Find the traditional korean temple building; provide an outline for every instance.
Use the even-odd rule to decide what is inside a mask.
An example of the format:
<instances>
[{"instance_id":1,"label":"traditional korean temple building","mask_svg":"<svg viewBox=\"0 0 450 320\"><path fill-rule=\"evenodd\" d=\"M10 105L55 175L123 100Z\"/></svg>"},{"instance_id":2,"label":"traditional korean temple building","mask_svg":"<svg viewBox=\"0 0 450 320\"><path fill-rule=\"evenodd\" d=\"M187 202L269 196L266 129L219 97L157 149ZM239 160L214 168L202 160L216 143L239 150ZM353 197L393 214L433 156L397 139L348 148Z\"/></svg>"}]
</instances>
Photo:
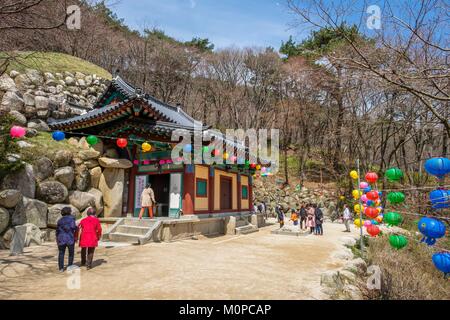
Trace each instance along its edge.
<instances>
[{"instance_id":1,"label":"traditional korean temple building","mask_svg":"<svg viewBox=\"0 0 450 320\"><path fill-rule=\"evenodd\" d=\"M119 154L119 158L126 159L132 162L133 166L125 171L125 185L122 194L116 195L123 198L122 212L109 212L105 209L105 217L139 216L141 193L146 183L151 181L157 203L157 217L169 217L178 218L181 211L183 215L197 215L206 217L247 213L252 210L252 176L254 170L244 165L174 164L171 158L172 147L178 143L171 140L172 132L177 129L183 129L193 132L195 120L180 108L164 103L132 86L117 75L111 82L107 89L94 105L93 110L70 119L50 123L51 129L65 132L67 136L88 135L95 135L101 138L106 147L115 147ZM128 145L124 148L117 147L115 138L128 138ZM141 146L145 141L152 146L151 152L143 152ZM207 126L202 126L201 131L209 130ZM235 144L223 139L224 144ZM246 148L236 143L235 148Z\"/></svg>"}]
</instances>

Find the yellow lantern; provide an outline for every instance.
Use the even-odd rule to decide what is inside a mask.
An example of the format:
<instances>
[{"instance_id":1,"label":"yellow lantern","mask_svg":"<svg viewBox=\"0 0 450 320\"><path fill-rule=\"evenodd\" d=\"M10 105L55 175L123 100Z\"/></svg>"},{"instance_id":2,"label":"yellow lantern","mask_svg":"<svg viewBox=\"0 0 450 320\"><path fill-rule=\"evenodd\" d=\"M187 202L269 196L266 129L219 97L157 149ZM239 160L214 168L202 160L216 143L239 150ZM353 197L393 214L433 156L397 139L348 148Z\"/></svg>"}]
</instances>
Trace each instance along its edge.
<instances>
[{"instance_id":1,"label":"yellow lantern","mask_svg":"<svg viewBox=\"0 0 450 320\"><path fill-rule=\"evenodd\" d=\"M144 142L141 147L142 147L143 152L147 152L151 151L152 147L149 143L145 142Z\"/></svg>"},{"instance_id":2,"label":"yellow lantern","mask_svg":"<svg viewBox=\"0 0 450 320\"><path fill-rule=\"evenodd\" d=\"M256 165L256 170L260 170L261 169L261 165L257 164L259 165Z\"/></svg>"},{"instance_id":3,"label":"yellow lantern","mask_svg":"<svg viewBox=\"0 0 450 320\"><path fill-rule=\"evenodd\" d=\"M383 218L382 216L377 216L376 219L377 222L380 223L382 222Z\"/></svg>"},{"instance_id":4,"label":"yellow lantern","mask_svg":"<svg viewBox=\"0 0 450 320\"><path fill-rule=\"evenodd\" d=\"M226 152L223 153L223 157L226 161L229 157L229 154Z\"/></svg>"},{"instance_id":5,"label":"yellow lantern","mask_svg":"<svg viewBox=\"0 0 450 320\"><path fill-rule=\"evenodd\" d=\"M341 200L345 200L345 196L342 195L338 198Z\"/></svg>"},{"instance_id":6,"label":"yellow lantern","mask_svg":"<svg viewBox=\"0 0 450 320\"><path fill-rule=\"evenodd\" d=\"M362 220L358 218L359 219L355 219L354 221L354 225L358 228L362 228L360 227L364 224L364 220Z\"/></svg>"},{"instance_id":7,"label":"yellow lantern","mask_svg":"<svg viewBox=\"0 0 450 320\"><path fill-rule=\"evenodd\" d=\"M363 210L363 206L360 204L355 204L354 207L354 211L357 213L359 213Z\"/></svg>"},{"instance_id":8,"label":"yellow lantern","mask_svg":"<svg viewBox=\"0 0 450 320\"><path fill-rule=\"evenodd\" d=\"M358 175L357 171L353 170L350 172L350 177L355 180L358 179Z\"/></svg>"},{"instance_id":9,"label":"yellow lantern","mask_svg":"<svg viewBox=\"0 0 450 320\"><path fill-rule=\"evenodd\" d=\"M362 195L362 191L358 190L356 190L356 189L352 191L352 195L355 200L359 199Z\"/></svg>"}]
</instances>

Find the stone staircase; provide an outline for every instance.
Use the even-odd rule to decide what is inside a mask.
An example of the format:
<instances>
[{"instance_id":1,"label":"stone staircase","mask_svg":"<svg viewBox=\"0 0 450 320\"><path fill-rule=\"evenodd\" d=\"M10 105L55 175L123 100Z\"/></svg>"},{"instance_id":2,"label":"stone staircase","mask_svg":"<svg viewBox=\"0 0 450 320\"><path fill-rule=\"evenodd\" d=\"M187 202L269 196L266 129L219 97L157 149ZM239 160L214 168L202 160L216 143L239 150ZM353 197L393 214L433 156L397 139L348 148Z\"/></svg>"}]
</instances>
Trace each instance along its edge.
<instances>
[{"instance_id":1,"label":"stone staircase","mask_svg":"<svg viewBox=\"0 0 450 320\"><path fill-rule=\"evenodd\" d=\"M249 224L248 217L240 217L236 219L236 223L235 234L238 235L247 234L260 231L259 230L258 227L250 223Z\"/></svg>"},{"instance_id":2,"label":"stone staircase","mask_svg":"<svg viewBox=\"0 0 450 320\"><path fill-rule=\"evenodd\" d=\"M124 242L142 244L153 241L159 241L158 233L162 225L162 220L157 220L143 219L141 220L133 218L122 218L117 221L103 236L103 240L117 242Z\"/></svg>"}]
</instances>

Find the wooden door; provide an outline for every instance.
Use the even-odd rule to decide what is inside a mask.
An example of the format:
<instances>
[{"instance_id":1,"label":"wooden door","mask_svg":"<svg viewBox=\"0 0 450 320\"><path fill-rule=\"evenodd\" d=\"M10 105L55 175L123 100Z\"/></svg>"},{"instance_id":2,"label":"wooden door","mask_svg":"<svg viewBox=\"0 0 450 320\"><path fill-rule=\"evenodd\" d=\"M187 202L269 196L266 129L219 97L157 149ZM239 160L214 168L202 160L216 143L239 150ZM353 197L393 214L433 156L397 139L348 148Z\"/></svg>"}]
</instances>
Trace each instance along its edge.
<instances>
[{"instance_id":1,"label":"wooden door","mask_svg":"<svg viewBox=\"0 0 450 320\"><path fill-rule=\"evenodd\" d=\"M220 206L221 210L231 210L232 208L232 179L228 177L223 177L223 175L220 179Z\"/></svg>"}]
</instances>

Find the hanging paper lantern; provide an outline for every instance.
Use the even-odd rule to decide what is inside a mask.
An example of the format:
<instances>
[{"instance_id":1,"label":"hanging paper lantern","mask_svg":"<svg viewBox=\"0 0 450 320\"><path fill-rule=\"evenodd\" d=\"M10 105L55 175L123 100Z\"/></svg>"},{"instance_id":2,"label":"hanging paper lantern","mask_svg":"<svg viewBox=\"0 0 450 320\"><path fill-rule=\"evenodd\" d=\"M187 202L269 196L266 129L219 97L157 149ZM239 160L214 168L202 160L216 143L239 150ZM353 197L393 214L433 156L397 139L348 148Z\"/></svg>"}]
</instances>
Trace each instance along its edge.
<instances>
[{"instance_id":1,"label":"hanging paper lantern","mask_svg":"<svg viewBox=\"0 0 450 320\"><path fill-rule=\"evenodd\" d=\"M368 207L364 210L364 214L368 217L373 219L377 217L379 213L377 209L372 207Z\"/></svg>"},{"instance_id":2,"label":"hanging paper lantern","mask_svg":"<svg viewBox=\"0 0 450 320\"><path fill-rule=\"evenodd\" d=\"M259 165L256 165L256 170L261 170L261 165L257 164Z\"/></svg>"},{"instance_id":3,"label":"hanging paper lantern","mask_svg":"<svg viewBox=\"0 0 450 320\"><path fill-rule=\"evenodd\" d=\"M202 149L203 154L204 153L208 153L209 151L209 147L207 146L203 146Z\"/></svg>"},{"instance_id":4,"label":"hanging paper lantern","mask_svg":"<svg viewBox=\"0 0 450 320\"><path fill-rule=\"evenodd\" d=\"M365 220L363 225L365 226L363 227L367 227L366 228L372 224L373 223L369 220Z\"/></svg>"},{"instance_id":5,"label":"hanging paper lantern","mask_svg":"<svg viewBox=\"0 0 450 320\"><path fill-rule=\"evenodd\" d=\"M230 160L232 163L236 163L237 159L238 158L234 155L230 157Z\"/></svg>"},{"instance_id":6,"label":"hanging paper lantern","mask_svg":"<svg viewBox=\"0 0 450 320\"><path fill-rule=\"evenodd\" d=\"M450 252L439 252L434 254L433 253L432 259L433 263L437 269L444 273L446 277L450 272Z\"/></svg>"},{"instance_id":7,"label":"hanging paper lantern","mask_svg":"<svg viewBox=\"0 0 450 320\"><path fill-rule=\"evenodd\" d=\"M441 221L434 218L424 217L419 220L418 225L419 231L425 236L421 240L421 242L424 242L431 246L437 241L435 240L442 237L445 235L446 229L445 224Z\"/></svg>"},{"instance_id":8,"label":"hanging paper lantern","mask_svg":"<svg viewBox=\"0 0 450 320\"><path fill-rule=\"evenodd\" d=\"M358 228L359 228L364 224L364 220L359 219L355 219L354 221L354 225Z\"/></svg>"},{"instance_id":9,"label":"hanging paper lantern","mask_svg":"<svg viewBox=\"0 0 450 320\"><path fill-rule=\"evenodd\" d=\"M354 210L356 213L360 213L363 209L364 210L363 206L360 204L355 204L354 206Z\"/></svg>"},{"instance_id":10,"label":"hanging paper lantern","mask_svg":"<svg viewBox=\"0 0 450 320\"><path fill-rule=\"evenodd\" d=\"M387 200L392 204L399 204L405 201L405 195L401 192L389 192L387 196Z\"/></svg>"},{"instance_id":11,"label":"hanging paper lantern","mask_svg":"<svg viewBox=\"0 0 450 320\"><path fill-rule=\"evenodd\" d=\"M368 187L370 185L366 182L364 181L359 183L361 184L359 185L360 189L364 189Z\"/></svg>"},{"instance_id":12,"label":"hanging paper lantern","mask_svg":"<svg viewBox=\"0 0 450 320\"><path fill-rule=\"evenodd\" d=\"M126 147L128 143L127 139L123 138L118 138L116 141L116 145L120 148L124 148Z\"/></svg>"},{"instance_id":13,"label":"hanging paper lantern","mask_svg":"<svg viewBox=\"0 0 450 320\"><path fill-rule=\"evenodd\" d=\"M383 216L379 215L374 219L379 223L381 223L383 220Z\"/></svg>"},{"instance_id":14,"label":"hanging paper lantern","mask_svg":"<svg viewBox=\"0 0 450 320\"><path fill-rule=\"evenodd\" d=\"M359 199L362 195L362 192L360 190L356 190L356 189L352 191L352 195L355 200Z\"/></svg>"},{"instance_id":15,"label":"hanging paper lantern","mask_svg":"<svg viewBox=\"0 0 450 320\"><path fill-rule=\"evenodd\" d=\"M53 131L52 138L56 141L61 141L65 139L65 135L64 132L60 131L55 131L54 133Z\"/></svg>"},{"instance_id":16,"label":"hanging paper lantern","mask_svg":"<svg viewBox=\"0 0 450 320\"><path fill-rule=\"evenodd\" d=\"M214 157L215 156L219 156L221 153L219 149L214 149L213 152Z\"/></svg>"},{"instance_id":17,"label":"hanging paper lantern","mask_svg":"<svg viewBox=\"0 0 450 320\"><path fill-rule=\"evenodd\" d=\"M367 200L366 204L368 205L366 206L373 206L374 205L374 201L372 200Z\"/></svg>"},{"instance_id":18,"label":"hanging paper lantern","mask_svg":"<svg viewBox=\"0 0 450 320\"><path fill-rule=\"evenodd\" d=\"M364 195L361 195L361 201L366 202L368 201L366 194L362 194Z\"/></svg>"},{"instance_id":19,"label":"hanging paper lantern","mask_svg":"<svg viewBox=\"0 0 450 320\"><path fill-rule=\"evenodd\" d=\"M248 168L250 165L250 161L249 160L245 160L245 166Z\"/></svg>"},{"instance_id":20,"label":"hanging paper lantern","mask_svg":"<svg viewBox=\"0 0 450 320\"><path fill-rule=\"evenodd\" d=\"M93 135L89 135L86 139L86 142L91 146L92 146L98 143L98 141L99 141L97 137Z\"/></svg>"},{"instance_id":21,"label":"hanging paper lantern","mask_svg":"<svg viewBox=\"0 0 450 320\"><path fill-rule=\"evenodd\" d=\"M224 152L223 155L223 159L227 160L229 158L229 154L226 152Z\"/></svg>"},{"instance_id":22,"label":"hanging paper lantern","mask_svg":"<svg viewBox=\"0 0 450 320\"><path fill-rule=\"evenodd\" d=\"M183 151L186 153L191 153L192 149L192 145L191 144L187 144L183 146Z\"/></svg>"},{"instance_id":23,"label":"hanging paper lantern","mask_svg":"<svg viewBox=\"0 0 450 320\"><path fill-rule=\"evenodd\" d=\"M161 165L163 165L167 162L164 160L160 160L159 163Z\"/></svg>"},{"instance_id":24,"label":"hanging paper lantern","mask_svg":"<svg viewBox=\"0 0 450 320\"><path fill-rule=\"evenodd\" d=\"M367 233L372 237L376 237L380 232L380 230L378 226L373 224L372 224L366 228Z\"/></svg>"},{"instance_id":25,"label":"hanging paper lantern","mask_svg":"<svg viewBox=\"0 0 450 320\"><path fill-rule=\"evenodd\" d=\"M450 194L449 190L439 189L430 192L429 197L430 201L432 205L432 208L436 209L440 209L449 208L450 206Z\"/></svg>"},{"instance_id":26,"label":"hanging paper lantern","mask_svg":"<svg viewBox=\"0 0 450 320\"><path fill-rule=\"evenodd\" d=\"M383 218L384 222L389 226L396 226L400 224L403 220L403 216L396 212L389 212L385 214Z\"/></svg>"},{"instance_id":27,"label":"hanging paper lantern","mask_svg":"<svg viewBox=\"0 0 450 320\"><path fill-rule=\"evenodd\" d=\"M392 247L398 250L404 248L408 243L408 241L406 237L402 235L399 235L393 234L389 236L389 242Z\"/></svg>"},{"instance_id":28,"label":"hanging paper lantern","mask_svg":"<svg viewBox=\"0 0 450 320\"><path fill-rule=\"evenodd\" d=\"M171 164L174 162L170 159L167 159L166 162L166 164Z\"/></svg>"},{"instance_id":29,"label":"hanging paper lantern","mask_svg":"<svg viewBox=\"0 0 450 320\"><path fill-rule=\"evenodd\" d=\"M378 175L374 172L368 172L365 177L365 180L370 183L375 183L378 179Z\"/></svg>"},{"instance_id":30,"label":"hanging paper lantern","mask_svg":"<svg viewBox=\"0 0 450 320\"><path fill-rule=\"evenodd\" d=\"M145 165L149 165L150 163L150 161L148 160L144 160L143 163Z\"/></svg>"},{"instance_id":31,"label":"hanging paper lantern","mask_svg":"<svg viewBox=\"0 0 450 320\"><path fill-rule=\"evenodd\" d=\"M139 165L139 160L134 160L133 163L135 165Z\"/></svg>"},{"instance_id":32,"label":"hanging paper lantern","mask_svg":"<svg viewBox=\"0 0 450 320\"><path fill-rule=\"evenodd\" d=\"M366 194L367 198L368 199L374 201L378 199L379 197L378 192L374 190L370 191Z\"/></svg>"},{"instance_id":33,"label":"hanging paper lantern","mask_svg":"<svg viewBox=\"0 0 450 320\"><path fill-rule=\"evenodd\" d=\"M351 171L350 172L350 177L355 180L358 179L358 175L357 171L353 170Z\"/></svg>"},{"instance_id":34,"label":"hanging paper lantern","mask_svg":"<svg viewBox=\"0 0 450 320\"><path fill-rule=\"evenodd\" d=\"M367 193L371 191L373 189L369 186L363 189L364 194L365 193Z\"/></svg>"},{"instance_id":35,"label":"hanging paper lantern","mask_svg":"<svg viewBox=\"0 0 450 320\"><path fill-rule=\"evenodd\" d=\"M377 207L378 212L381 213L381 212L383 209L383 208L379 206L380 207Z\"/></svg>"},{"instance_id":36,"label":"hanging paper lantern","mask_svg":"<svg viewBox=\"0 0 450 320\"><path fill-rule=\"evenodd\" d=\"M141 145L141 147L143 152L150 152L152 148L152 147L149 143L145 142Z\"/></svg>"},{"instance_id":37,"label":"hanging paper lantern","mask_svg":"<svg viewBox=\"0 0 450 320\"><path fill-rule=\"evenodd\" d=\"M446 174L450 173L450 159L442 157L438 158L432 158L427 160L424 165L425 170L430 174L433 175L438 176L436 177L441 178Z\"/></svg>"},{"instance_id":38,"label":"hanging paper lantern","mask_svg":"<svg viewBox=\"0 0 450 320\"><path fill-rule=\"evenodd\" d=\"M250 166L250 168L255 169L256 168L256 164L255 163L251 163Z\"/></svg>"},{"instance_id":39,"label":"hanging paper lantern","mask_svg":"<svg viewBox=\"0 0 450 320\"><path fill-rule=\"evenodd\" d=\"M394 182L395 181L399 181L403 176L403 172L398 168L394 167L389 169L385 172L385 175L388 181Z\"/></svg>"},{"instance_id":40,"label":"hanging paper lantern","mask_svg":"<svg viewBox=\"0 0 450 320\"><path fill-rule=\"evenodd\" d=\"M10 130L10 136L13 138L22 138L26 133L26 129L22 127L18 126L13 126Z\"/></svg>"},{"instance_id":41,"label":"hanging paper lantern","mask_svg":"<svg viewBox=\"0 0 450 320\"><path fill-rule=\"evenodd\" d=\"M261 170L261 172L265 173L267 169L266 167L262 167ZM342 196L341 195L341 197L342 197Z\"/></svg>"},{"instance_id":42,"label":"hanging paper lantern","mask_svg":"<svg viewBox=\"0 0 450 320\"><path fill-rule=\"evenodd\" d=\"M378 225L379 224L377 220L376 222L376 219L372 219L371 222L373 225Z\"/></svg>"}]
</instances>

